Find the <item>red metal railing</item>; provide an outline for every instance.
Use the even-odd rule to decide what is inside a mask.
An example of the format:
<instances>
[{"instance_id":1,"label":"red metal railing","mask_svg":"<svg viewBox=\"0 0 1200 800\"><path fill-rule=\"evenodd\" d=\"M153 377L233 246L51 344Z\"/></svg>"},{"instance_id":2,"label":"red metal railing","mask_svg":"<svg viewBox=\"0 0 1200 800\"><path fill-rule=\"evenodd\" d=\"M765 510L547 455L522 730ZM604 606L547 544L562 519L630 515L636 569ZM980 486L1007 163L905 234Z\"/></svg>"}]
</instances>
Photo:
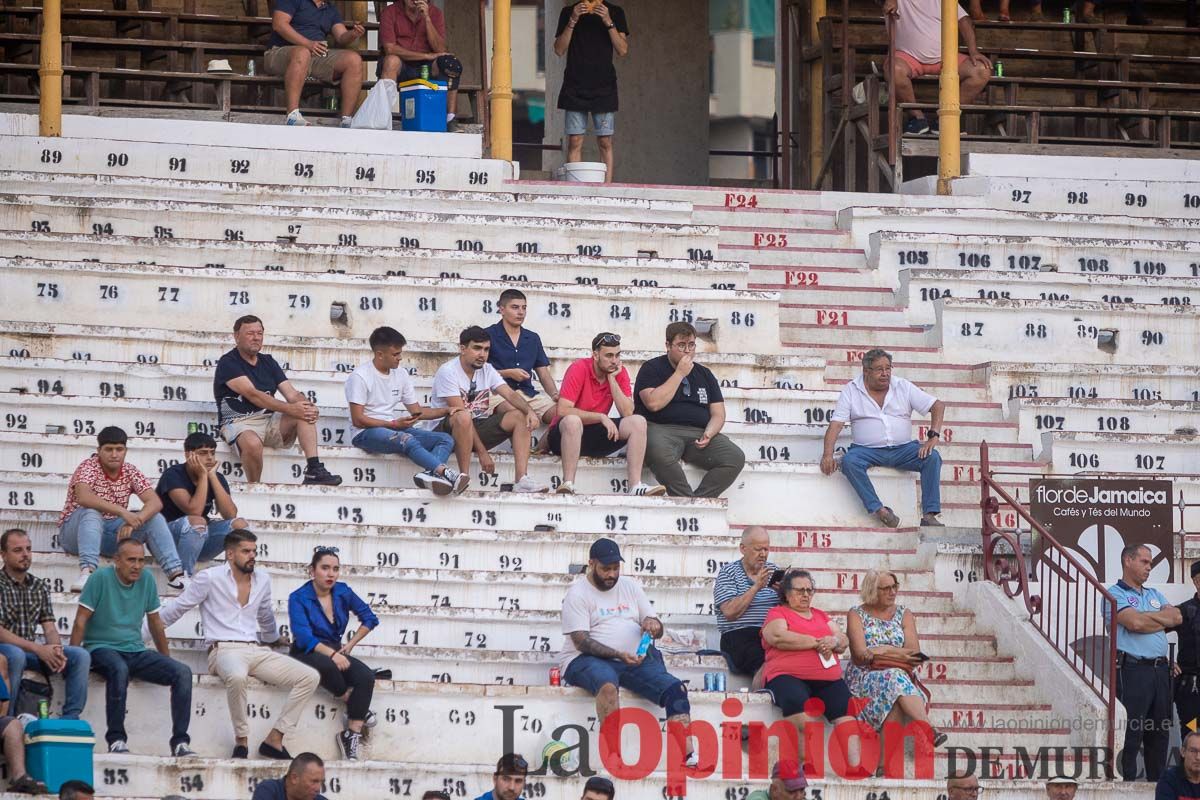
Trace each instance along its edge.
<instances>
[{"instance_id":1,"label":"red metal railing","mask_svg":"<svg viewBox=\"0 0 1200 800\"><path fill-rule=\"evenodd\" d=\"M980 446L980 476L984 577L1000 587L1008 597L1022 599L1034 627L1107 709L1106 744L1110 770L1115 752L1116 686L1116 636L1109 633L1115 630L1115 601L1111 594L1071 552L1060 544L1032 515L993 478L986 441ZM1021 539L1021 520L1028 526L1032 562L1027 562Z\"/></svg>"}]
</instances>

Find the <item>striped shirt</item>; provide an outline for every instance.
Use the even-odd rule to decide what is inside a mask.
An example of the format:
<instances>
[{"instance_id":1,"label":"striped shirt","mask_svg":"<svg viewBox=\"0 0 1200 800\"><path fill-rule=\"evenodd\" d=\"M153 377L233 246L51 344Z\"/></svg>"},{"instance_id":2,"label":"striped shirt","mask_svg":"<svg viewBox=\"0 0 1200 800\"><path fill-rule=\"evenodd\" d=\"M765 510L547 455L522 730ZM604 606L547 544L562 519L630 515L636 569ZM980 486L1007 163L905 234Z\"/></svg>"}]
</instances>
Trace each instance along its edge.
<instances>
[{"instance_id":1,"label":"striped shirt","mask_svg":"<svg viewBox=\"0 0 1200 800\"><path fill-rule=\"evenodd\" d=\"M727 620L719 609L722 604L747 592L753 584L753 580L746 573L742 559L726 563L720 570L714 586L714 612L717 618L718 628L721 634L744 628L761 628L769 610L779 604L778 596L774 588L764 587L759 590L747 609L736 620ZM776 565L768 561L763 569L770 571L777 569Z\"/></svg>"}]
</instances>

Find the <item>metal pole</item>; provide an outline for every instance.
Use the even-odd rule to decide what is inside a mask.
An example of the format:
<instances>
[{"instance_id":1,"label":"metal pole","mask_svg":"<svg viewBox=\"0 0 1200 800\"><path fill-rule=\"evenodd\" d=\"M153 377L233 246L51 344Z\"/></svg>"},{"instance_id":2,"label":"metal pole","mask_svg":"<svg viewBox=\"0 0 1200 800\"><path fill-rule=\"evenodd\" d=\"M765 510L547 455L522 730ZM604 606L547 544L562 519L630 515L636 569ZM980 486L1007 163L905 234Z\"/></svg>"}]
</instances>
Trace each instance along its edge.
<instances>
[{"instance_id":1,"label":"metal pole","mask_svg":"<svg viewBox=\"0 0 1200 800\"><path fill-rule=\"evenodd\" d=\"M824 158L824 96L823 73L824 65L822 59L814 59L810 64L809 74L810 146L810 162L809 173L814 180L820 171ZM827 0L810 0L808 44L814 48L820 40L818 21L827 15ZM811 189L821 189L820 185L812 184ZM843 47L848 46L843 41ZM843 87L844 94L847 88Z\"/></svg>"},{"instance_id":2,"label":"metal pole","mask_svg":"<svg viewBox=\"0 0 1200 800\"><path fill-rule=\"evenodd\" d=\"M941 0L942 44L942 70L940 79L939 108L939 168L937 189L939 195L950 195L950 181L960 175L960 104L958 60L959 42L957 11L957 0Z\"/></svg>"},{"instance_id":3,"label":"metal pole","mask_svg":"<svg viewBox=\"0 0 1200 800\"><path fill-rule=\"evenodd\" d=\"M40 83L39 134L44 137L61 136L62 126L62 77L61 0L44 0L42 16L43 24L40 46L40 66L39 71Z\"/></svg>"},{"instance_id":4,"label":"metal pole","mask_svg":"<svg viewBox=\"0 0 1200 800\"><path fill-rule=\"evenodd\" d=\"M490 98L491 146L491 157L495 159L512 160L512 97L511 28L510 0L494 0L493 11L493 43L492 78Z\"/></svg>"}]
</instances>

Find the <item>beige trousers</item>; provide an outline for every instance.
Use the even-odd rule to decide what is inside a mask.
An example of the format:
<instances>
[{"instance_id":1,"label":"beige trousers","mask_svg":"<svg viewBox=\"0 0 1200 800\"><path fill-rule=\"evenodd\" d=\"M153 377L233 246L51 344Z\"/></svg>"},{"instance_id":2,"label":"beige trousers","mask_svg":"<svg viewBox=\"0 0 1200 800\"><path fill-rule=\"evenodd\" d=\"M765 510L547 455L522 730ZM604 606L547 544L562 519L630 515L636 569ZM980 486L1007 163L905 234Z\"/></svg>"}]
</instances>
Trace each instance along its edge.
<instances>
[{"instance_id":1,"label":"beige trousers","mask_svg":"<svg viewBox=\"0 0 1200 800\"><path fill-rule=\"evenodd\" d=\"M302 709L319 685L319 675L317 671L290 657L252 643L220 643L209 652L208 661L209 673L218 676L226 687L228 705L236 738L247 738L249 733L247 710L247 683L250 676L271 685L288 688L289 693L282 712L271 725L286 737L297 727Z\"/></svg>"}]
</instances>

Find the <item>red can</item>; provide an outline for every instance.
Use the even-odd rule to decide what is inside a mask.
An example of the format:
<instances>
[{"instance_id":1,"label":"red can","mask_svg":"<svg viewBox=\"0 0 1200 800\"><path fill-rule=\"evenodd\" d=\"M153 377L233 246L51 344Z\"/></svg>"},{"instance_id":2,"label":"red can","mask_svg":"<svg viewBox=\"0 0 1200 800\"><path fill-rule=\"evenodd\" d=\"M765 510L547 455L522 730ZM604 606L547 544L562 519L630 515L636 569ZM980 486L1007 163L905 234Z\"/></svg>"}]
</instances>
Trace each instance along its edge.
<instances>
[{"instance_id":1,"label":"red can","mask_svg":"<svg viewBox=\"0 0 1200 800\"><path fill-rule=\"evenodd\" d=\"M549 686L561 686L561 681L560 670L558 666L550 668L549 673Z\"/></svg>"}]
</instances>

